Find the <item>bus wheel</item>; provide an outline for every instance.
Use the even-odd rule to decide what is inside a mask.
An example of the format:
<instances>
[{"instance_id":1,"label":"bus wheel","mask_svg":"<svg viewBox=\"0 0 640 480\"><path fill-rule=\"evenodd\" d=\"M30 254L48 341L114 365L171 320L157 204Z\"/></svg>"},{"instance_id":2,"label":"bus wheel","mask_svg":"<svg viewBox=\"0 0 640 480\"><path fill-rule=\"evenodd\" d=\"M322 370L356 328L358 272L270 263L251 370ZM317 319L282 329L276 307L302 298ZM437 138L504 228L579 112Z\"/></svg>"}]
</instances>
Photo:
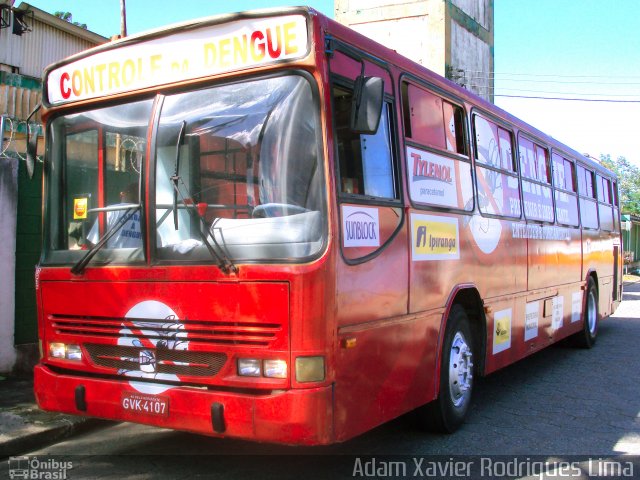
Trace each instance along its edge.
<instances>
[{"instance_id":1,"label":"bus wheel","mask_svg":"<svg viewBox=\"0 0 640 480\"><path fill-rule=\"evenodd\" d=\"M589 348L593 347L596 341L598 325L598 296L595 282L592 277L589 277L587 284L585 308L583 322L583 329L573 336L574 345L581 348Z\"/></svg>"},{"instance_id":2,"label":"bus wheel","mask_svg":"<svg viewBox=\"0 0 640 480\"><path fill-rule=\"evenodd\" d=\"M439 395L437 399L421 408L418 413L422 424L430 430L445 433L453 433L463 423L470 405L473 388L474 368L473 364L474 354L474 344L468 318L463 308L459 305L453 305L447 323L447 327L443 346L440 370L440 382Z\"/></svg>"}]
</instances>

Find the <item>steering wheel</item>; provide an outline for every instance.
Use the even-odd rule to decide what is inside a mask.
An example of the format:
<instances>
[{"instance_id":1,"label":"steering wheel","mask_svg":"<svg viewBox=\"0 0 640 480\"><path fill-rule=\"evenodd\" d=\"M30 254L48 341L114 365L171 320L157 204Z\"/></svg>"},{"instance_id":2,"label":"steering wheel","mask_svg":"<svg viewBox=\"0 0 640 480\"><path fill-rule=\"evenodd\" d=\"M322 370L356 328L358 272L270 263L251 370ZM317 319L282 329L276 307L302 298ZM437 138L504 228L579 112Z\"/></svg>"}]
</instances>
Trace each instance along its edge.
<instances>
[{"instance_id":1,"label":"steering wheel","mask_svg":"<svg viewBox=\"0 0 640 480\"><path fill-rule=\"evenodd\" d=\"M258 218L279 217L293 215L307 212L311 210L293 204L275 203L265 203L267 204L262 204L255 207L252 212L252 218Z\"/></svg>"}]
</instances>

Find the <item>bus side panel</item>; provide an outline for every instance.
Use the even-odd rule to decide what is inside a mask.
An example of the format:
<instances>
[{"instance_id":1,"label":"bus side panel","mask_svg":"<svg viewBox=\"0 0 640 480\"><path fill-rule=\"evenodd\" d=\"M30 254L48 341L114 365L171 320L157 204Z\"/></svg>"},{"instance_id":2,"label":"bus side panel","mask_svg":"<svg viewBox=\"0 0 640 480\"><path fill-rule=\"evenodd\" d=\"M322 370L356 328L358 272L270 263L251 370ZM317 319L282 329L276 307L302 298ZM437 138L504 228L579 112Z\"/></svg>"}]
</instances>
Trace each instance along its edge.
<instances>
[{"instance_id":1,"label":"bus side panel","mask_svg":"<svg viewBox=\"0 0 640 480\"><path fill-rule=\"evenodd\" d=\"M400 231L390 244L386 247L374 258L356 265L349 265L339 258L336 274L336 317L338 327L380 320L406 314L407 310L407 293L408 285L406 237L404 231Z\"/></svg>"},{"instance_id":2,"label":"bus side panel","mask_svg":"<svg viewBox=\"0 0 640 480\"><path fill-rule=\"evenodd\" d=\"M579 331L582 327L584 300L583 282L576 282L559 287L555 286L529 293L525 292L512 299L489 299L484 302L490 312L487 316L487 352L485 373L491 373L548 346L552 343Z\"/></svg>"},{"instance_id":3,"label":"bus side panel","mask_svg":"<svg viewBox=\"0 0 640 480\"><path fill-rule=\"evenodd\" d=\"M472 216L423 212L415 212L412 216L412 251L410 291L410 313L414 313L440 307L444 307L454 287L461 284L476 285L482 300L505 295L516 294L526 290L527 253L526 228L518 228L518 222L484 217L476 214ZM446 251L437 247L429 248L433 239L428 232L425 246L420 237L420 227L426 227L427 232L444 231L444 225L452 222L457 226L457 251Z\"/></svg>"},{"instance_id":4,"label":"bus side panel","mask_svg":"<svg viewBox=\"0 0 640 480\"><path fill-rule=\"evenodd\" d=\"M613 276L614 261L613 252L613 241L608 233L592 230L583 230L583 277L585 280L589 274L593 273L597 276L598 298L599 302L598 311L600 319L612 314Z\"/></svg>"},{"instance_id":5,"label":"bus side panel","mask_svg":"<svg viewBox=\"0 0 640 480\"><path fill-rule=\"evenodd\" d=\"M443 310L437 310L418 316L405 316L361 326L344 328L339 331L340 348L336 355L337 369L335 391L335 410L334 414L336 440L343 441L392 419L434 399L436 394L434 376L438 338ZM353 348L348 348L349 342L356 342Z\"/></svg>"},{"instance_id":6,"label":"bus side panel","mask_svg":"<svg viewBox=\"0 0 640 480\"><path fill-rule=\"evenodd\" d=\"M410 322L407 316L408 290L407 254L405 229L401 229L393 240L375 257L356 265L349 265L342 260L338 261L336 276L336 311L338 330L338 342L335 364L336 387L335 398L336 415L335 419L336 439L344 440L393 418L413 407L416 403L413 390L416 376L429 374L431 370L426 368L425 362L433 362L423 355L427 336L434 335L433 343L437 343L437 323L426 329L424 320ZM425 398L430 392L424 392L421 398Z\"/></svg>"},{"instance_id":7,"label":"bus side panel","mask_svg":"<svg viewBox=\"0 0 640 480\"><path fill-rule=\"evenodd\" d=\"M549 225L533 225L536 231L540 232L542 238L530 238L528 246L528 289L532 290L544 288L550 285L562 285L574 282L578 282L583 279L580 262L581 249L580 242L581 238L579 229L553 226Z\"/></svg>"}]
</instances>

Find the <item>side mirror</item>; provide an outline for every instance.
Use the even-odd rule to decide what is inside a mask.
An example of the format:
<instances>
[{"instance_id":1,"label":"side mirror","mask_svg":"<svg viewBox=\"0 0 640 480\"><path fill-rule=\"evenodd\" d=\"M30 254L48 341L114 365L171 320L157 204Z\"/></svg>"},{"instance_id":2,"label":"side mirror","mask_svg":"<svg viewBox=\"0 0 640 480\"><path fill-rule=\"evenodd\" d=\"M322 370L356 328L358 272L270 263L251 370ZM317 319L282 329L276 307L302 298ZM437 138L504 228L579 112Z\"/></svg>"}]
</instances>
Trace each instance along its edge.
<instances>
[{"instance_id":1,"label":"side mirror","mask_svg":"<svg viewBox=\"0 0 640 480\"><path fill-rule=\"evenodd\" d=\"M33 177L35 165L35 161L37 156L37 150L38 136L37 131L34 135L29 133L29 126L27 123L27 128L28 132L27 134L26 157L26 163L27 173L30 180Z\"/></svg>"},{"instance_id":2,"label":"side mirror","mask_svg":"<svg viewBox=\"0 0 640 480\"><path fill-rule=\"evenodd\" d=\"M30 180L33 176L35 166L35 162L37 155L37 144L38 140L37 127L36 128L36 133L33 135L31 134L29 125L31 119L41 107L41 104L38 104L30 114L27 118L26 123L27 128L26 149L26 163L27 173Z\"/></svg>"},{"instance_id":3,"label":"side mirror","mask_svg":"<svg viewBox=\"0 0 640 480\"><path fill-rule=\"evenodd\" d=\"M354 89L354 93L351 111L351 131L364 134L375 134L378 128L381 116L384 92L384 80L379 77L366 77L362 75L356 78Z\"/></svg>"}]
</instances>

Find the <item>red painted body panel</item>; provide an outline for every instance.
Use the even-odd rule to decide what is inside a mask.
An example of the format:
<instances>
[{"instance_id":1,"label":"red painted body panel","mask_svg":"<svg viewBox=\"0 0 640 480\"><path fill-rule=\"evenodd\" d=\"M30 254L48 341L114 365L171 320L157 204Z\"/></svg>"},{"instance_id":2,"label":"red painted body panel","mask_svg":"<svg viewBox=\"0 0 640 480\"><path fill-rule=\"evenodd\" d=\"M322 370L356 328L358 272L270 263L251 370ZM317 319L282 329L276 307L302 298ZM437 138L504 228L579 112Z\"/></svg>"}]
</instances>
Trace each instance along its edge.
<instances>
[{"instance_id":1,"label":"red painted body panel","mask_svg":"<svg viewBox=\"0 0 640 480\"><path fill-rule=\"evenodd\" d=\"M188 352L224 354L224 360L215 375L163 378L170 411L167 417L134 414L122 409L122 393L146 388L116 368L95 365L85 347L83 364L45 357L36 369L35 388L39 404L44 409L148 424L213 435L211 404L224 405L225 436L283 443L324 444L348 439L432 400L438 395L440 355L448 311L458 295L470 292L479 298L474 320L486 336L483 374L499 369L581 329L585 282L591 273L598 278L600 317L610 314L620 300L613 301L613 247L620 244L619 235L566 228L542 240L540 231L555 227L534 222L483 217L476 211L467 213L444 208L423 208L412 203L402 129L400 78L408 73L452 96L469 118L478 107L512 127L514 139L522 129L555 149L556 141L386 48L312 11L310 16L311 54L297 63L252 69L249 74L288 68L307 69L317 82L323 130L329 233L326 249L319 258L306 264L239 264L239 274L227 275L214 266L172 266L148 264L141 266L88 268L81 276L71 276L68 267L41 267L37 273L40 331L45 354L50 340L126 347L136 339L151 351L158 345L145 343L139 324L167 317L126 315L149 300L164 304L155 313L171 311L175 318L169 327L150 326L170 334L177 356L186 341ZM352 79L360 73L360 64L337 52L331 62L325 54L325 33L388 63L388 70L366 60L366 75L384 75L386 93L392 97L395 117L400 198L395 204L362 200L362 204L378 210L381 242L379 247L345 247L341 208L360 205L351 198L338 198L330 81L330 72ZM286 379L240 377L235 374L238 357L288 360L289 371ZM456 251L421 256L416 229L426 227L455 229ZM295 377L295 360L302 356L324 356L326 377L321 382L299 383ZM76 409L75 388L85 386L87 412ZM476 190L478 186L458 184L458 208L464 207L463 187ZM474 152L467 159L473 169ZM181 84L190 88L197 80ZM97 331L95 318L103 322ZM507 324L509 333L500 333ZM570 155L580 155L563 147Z\"/></svg>"},{"instance_id":2,"label":"red painted body panel","mask_svg":"<svg viewBox=\"0 0 640 480\"><path fill-rule=\"evenodd\" d=\"M312 445L329 443L332 438L331 404L332 387L324 387L289 391L259 396L246 394L210 391L187 387L177 387L163 394L169 401L169 416L163 417L127 412L122 407L122 392L134 390L126 387L117 381L53 373L47 366L36 366L34 378L36 398L40 407L47 410L141 423L215 436L221 436L213 431L211 419L211 405L218 402L223 404L226 430L223 435L231 437L291 444L303 444ZM78 411L75 404L75 389L79 386L85 386L87 412Z\"/></svg>"}]
</instances>

